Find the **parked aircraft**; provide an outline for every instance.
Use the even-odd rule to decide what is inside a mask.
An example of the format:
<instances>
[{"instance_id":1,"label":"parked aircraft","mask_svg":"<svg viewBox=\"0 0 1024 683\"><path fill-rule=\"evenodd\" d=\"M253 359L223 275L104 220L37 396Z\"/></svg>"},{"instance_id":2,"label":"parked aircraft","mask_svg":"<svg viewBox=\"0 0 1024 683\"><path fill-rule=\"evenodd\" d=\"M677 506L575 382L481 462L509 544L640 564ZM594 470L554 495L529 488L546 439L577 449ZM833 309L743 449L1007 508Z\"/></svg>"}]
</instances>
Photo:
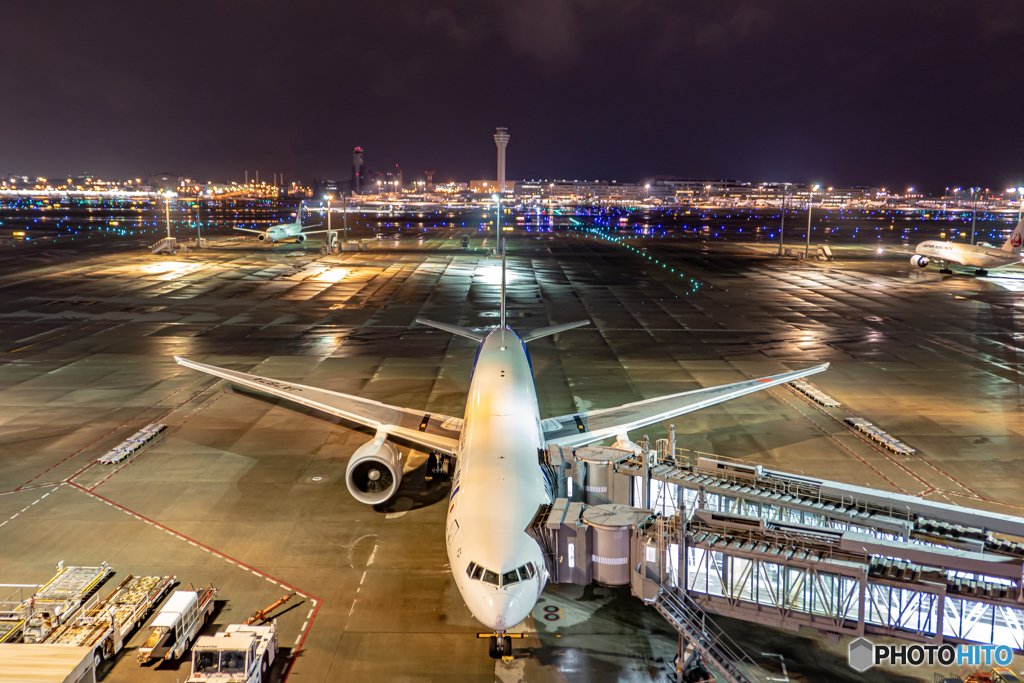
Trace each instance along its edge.
<instances>
[{"instance_id":1,"label":"parked aircraft","mask_svg":"<svg viewBox=\"0 0 1024 683\"><path fill-rule=\"evenodd\" d=\"M929 240L918 244L910 260L913 265L924 268L933 260L941 264L940 272L952 273L947 264L954 263L975 268L975 275L986 276L988 268L997 268L1021 262L1021 248L1024 243L1024 220L1021 220L1001 248L984 245L975 245L961 244L949 241Z\"/></svg>"},{"instance_id":2,"label":"parked aircraft","mask_svg":"<svg viewBox=\"0 0 1024 683\"><path fill-rule=\"evenodd\" d=\"M327 230L317 231L303 231L302 221L302 213L305 203L300 203L294 222L273 225L265 230L260 230L238 227L234 229L257 234L260 241L268 241L272 244L277 241L292 239L299 243L304 243L309 235L325 233Z\"/></svg>"},{"instance_id":3,"label":"parked aircraft","mask_svg":"<svg viewBox=\"0 0 1024 683\"><path fill-rule=\"evenodd\" d=\"M542 421L527 343L589 324L586 319L518 333L507 327L505 301L505 259L503 254L499 327L484 332L418 317L417 322L479 342L463 418L393 406L360 397L224 369L177 357L178 364L225 379L236 385L290 400L377 430L373 439L356 449L347 466L346 483L353 498L370 506L385 503L397 492L403 476L403 457L392 439L431 450L431 467L440 458L450 460L452 480L444 541L457 588L474 617L492 631L490 655L497 658L511 653L511 639L505 633L530 615L549 577L541 547L525 532L541 505L553 503L553 492L539 461L538 452L552 444L571 448L617 436L617 444L629 446L628 431L827 370L828 363L768 377L658 397L618 406L549 418Z\"/></svg>"}]
</instances>

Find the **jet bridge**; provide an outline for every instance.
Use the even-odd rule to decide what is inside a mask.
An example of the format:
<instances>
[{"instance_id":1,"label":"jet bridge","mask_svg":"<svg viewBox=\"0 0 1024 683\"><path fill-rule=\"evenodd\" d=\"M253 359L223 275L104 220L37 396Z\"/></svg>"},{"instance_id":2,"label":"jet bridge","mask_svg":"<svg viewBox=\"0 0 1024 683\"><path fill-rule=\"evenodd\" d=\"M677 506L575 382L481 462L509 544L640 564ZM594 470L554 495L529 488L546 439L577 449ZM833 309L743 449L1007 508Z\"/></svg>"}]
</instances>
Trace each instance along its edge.
<instances>
[{"instance_id":1,"label":"jet bridge","mask_svg":"<svg viewBox=\"0 0 1024 683\"><path fill-rule=\"evenodd\" d=\"M541 509L530 530L545 551L550 575L555 582L631 585L632 593L657 609L679 631L681 639L730 680L758 680L749 662L723 639L709 633L700 615L705 611L792 630L808 625L833 638L874 634L927 643L977 643L1003 645L1024 652L1024 518L1000 514L706 457L685 457L667 439L652 448L645 442L632 451L612 448L549 449L545 460L561 498ZM739 673L725 674L731 661Z\"/></svg>"}]
</instances>

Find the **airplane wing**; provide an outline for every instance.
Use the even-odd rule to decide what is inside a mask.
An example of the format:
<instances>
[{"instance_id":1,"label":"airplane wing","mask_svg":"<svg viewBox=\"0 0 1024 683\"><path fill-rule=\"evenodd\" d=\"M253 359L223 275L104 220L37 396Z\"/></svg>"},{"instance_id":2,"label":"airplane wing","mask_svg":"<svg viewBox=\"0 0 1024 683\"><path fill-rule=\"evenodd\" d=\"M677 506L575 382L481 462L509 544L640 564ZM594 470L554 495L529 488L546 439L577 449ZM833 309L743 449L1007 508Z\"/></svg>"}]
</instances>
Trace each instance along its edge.
<instances>
[{"instance_id":1,"label":"airplane wing","mask_svg":"<svg viewBox=\"0 0 1024 683\"><path fill-rule=\"evenodd\" d=\"M283 398L384 432L388 434L449 455L454 454L462 427L462 419L392 406L376 401L318 388L242 373L200 363L175 356L175 361L183 366L222 378L236 385Z\"/></svg>"},{"instance_id":2,"label":"airplane wing","mask_svg":"<svg viewBox=\"0 0 1024 683\"><path fill-rule=\"evenodd\" d=\"M701 389L634 402L617 407L567 415L543 420L542 427L547 444L565 447L577 447L620 434L761 390L821 372L827 369L830 364L826 363L802 370L726 385Z\"/></svg>"},{"instance_id":3,"label":"airplane wing","mask_svg":"<svg viewBox=\"0 0 1024 683\"><path fill-rule=\"evenodd\" d=\"M250 229L238 227L234 227L235 230L243 231L248 232L260 234L262 234L266 231L254 229Z\"/></svg>"}]
</instances>

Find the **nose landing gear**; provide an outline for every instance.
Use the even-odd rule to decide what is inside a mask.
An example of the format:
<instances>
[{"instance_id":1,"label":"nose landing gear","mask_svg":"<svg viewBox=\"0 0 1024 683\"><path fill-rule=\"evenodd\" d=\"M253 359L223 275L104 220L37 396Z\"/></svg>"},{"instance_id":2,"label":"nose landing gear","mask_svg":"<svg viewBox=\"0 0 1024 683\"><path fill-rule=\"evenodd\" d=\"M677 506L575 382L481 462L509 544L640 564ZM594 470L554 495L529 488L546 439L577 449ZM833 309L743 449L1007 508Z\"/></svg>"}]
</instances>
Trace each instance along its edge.
<instances>
[{"instance_id":1,"label":"nose landing gear","mask_svg":"<svg viewBox=\"0 0 1024 683\"><path fill-rule=\"evenodd\" d=\"M492 659L501 659L507 663L513 661L512 648L512 638L525 638L528 634L520 633L516 633L508 634L500 631L493 634L480 633L476 635L479 638L488 638L489 642L489 654Z\"/></svg>"},{"instance_id":2,"label":"nose landing gear","mask_svg":"<svg viewBox=\"0 0 1024 683\"><path fill-rule=\"evenodd\" d=\"M496 634L489 637L489 654L492 659L512 659L512 650L511 639L508 635L500 634Z\"/></svg>"}]
</instances>

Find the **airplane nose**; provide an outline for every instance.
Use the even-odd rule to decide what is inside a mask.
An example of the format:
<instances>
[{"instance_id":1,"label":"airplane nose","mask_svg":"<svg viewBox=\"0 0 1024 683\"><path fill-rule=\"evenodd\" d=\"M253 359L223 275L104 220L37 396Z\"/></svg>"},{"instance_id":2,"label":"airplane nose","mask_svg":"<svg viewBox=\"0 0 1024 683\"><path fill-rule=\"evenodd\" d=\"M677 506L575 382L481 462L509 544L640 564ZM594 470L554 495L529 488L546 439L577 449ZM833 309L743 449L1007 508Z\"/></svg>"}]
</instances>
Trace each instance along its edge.
<instances>
[{"instance_id":1,"label":"airplane nose","mask_svg":"<svg viewBox=\"0 0 1024 683\"><path fill-rule=\"evenodd\" d=\"M492 622L492 626L498 631L515 625L519 620L513 621L520 610L519 599L511 594L492 594L484 598L481 605L482 613Z\"/></svg>"}]
</instances>

